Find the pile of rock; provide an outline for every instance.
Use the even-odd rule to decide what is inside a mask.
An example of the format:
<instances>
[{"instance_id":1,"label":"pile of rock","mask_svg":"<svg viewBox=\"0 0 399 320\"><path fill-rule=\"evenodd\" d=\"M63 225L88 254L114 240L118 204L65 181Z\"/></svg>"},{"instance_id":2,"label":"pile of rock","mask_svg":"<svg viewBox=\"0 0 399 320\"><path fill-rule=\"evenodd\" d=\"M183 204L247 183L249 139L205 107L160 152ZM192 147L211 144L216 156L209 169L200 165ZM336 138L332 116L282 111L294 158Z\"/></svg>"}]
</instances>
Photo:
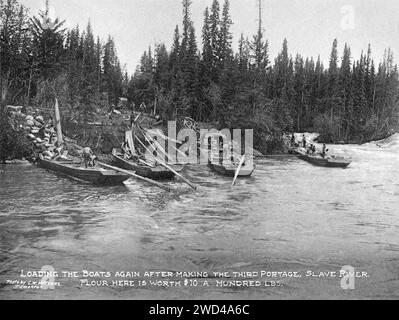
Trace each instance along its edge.
<instances>
[{"instance_id":1,"label":"pile of rock","mask_svg":"<svg viewBox=\"0 0 399 320\"><path fill-rule=\"evenodd\" d=\"M26 115L23 111L27 113L26 108L22 107L7 106L7 110L15 130L21 131L22 130L26 133L27 137L34 146L36 155L42 153L44 157L49 160L59 157L66 157L66 153L62 153L62 146L58 146L58 140L51 116L46 123L43 115L40 114L38 110L30 112Z\"/></svg>"},{"instance_id":2,"label":"pile of rock","mask_svg":"<svg viewBox=\"0 0 399 320\"><path fill-rule=\"evenodd\" d=\"M28 137L37 148L44 149L50 149L54 150L57 142L56 132L54 128L51 123L45 124L43 116L39 115L38 116L28 115L25 119L26 126L23 128L26 132Z\"/></svg>"}]
</instances>

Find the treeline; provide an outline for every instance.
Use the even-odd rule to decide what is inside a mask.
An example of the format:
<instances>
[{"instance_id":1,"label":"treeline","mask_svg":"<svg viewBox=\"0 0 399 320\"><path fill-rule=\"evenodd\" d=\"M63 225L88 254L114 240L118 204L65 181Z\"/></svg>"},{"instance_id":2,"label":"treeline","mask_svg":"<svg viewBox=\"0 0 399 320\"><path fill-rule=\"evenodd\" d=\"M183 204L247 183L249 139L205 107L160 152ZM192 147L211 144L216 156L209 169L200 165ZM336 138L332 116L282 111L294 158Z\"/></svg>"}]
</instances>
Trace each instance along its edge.
<instances>
[{"instance_id":1,"label":"treeline","mask_svg":"<svg viewBox=\"0 0 399 320\"><path fill-rule=\"evenodd\" d=\"M287 40L284 40L281 51L273 62L269 54L269 44L261 27L251 39L241 34L237 53L232 48L231 20L228 0L221 5L218 0L213 0L211 7L205 9L201 41L197 40L194 26L190 16L191 0L183 0L183 27L176 26L172 48L168 50L162 43L148 49L143 55L139 65L129 84L128 97L137 104L144 102L162 112L165 119L188 116L198 121L216 121L222 126L255 128L257 146L268 136L286 131L320 131L325 141L353 141L360 142L386 136L398 127L398 69L394 64L391 50L387 50L381 63L376 64L371 55L371 47L356 60L352 58L350 47L347 43L341 58L338 52L338 41L334 39L329 63L326 67L320 58L304 57L298 54L294 57L289 54Z\"/></svg>"},{"instance_id":2,"label":"treeline","mask_svg":"<svg viewBox=\"0 0 399 320\"><path fill-rule=\"evenodd\" d=\"M116 52L114 41L111 36L104 42L94 36L90 23L83 32L79 27L69 30L64 27L65 21L49 18L49 4L47 0L45 10L39 12L38 16L30 16L27 8L20 4L15 0L0 0L0 62L1 100L2 104L29 105L44 107L54 106L54 96L58 98L63 109L68 109L87 118L91 113L99 108L107 108L112 104L117 103L119 98L126 92L128 81L127 73L123 71Z\"/></svg>"},{"instance_id":3,"label":"treeline","mask_svg":"<svg viewBox=\"0 0 399 320\"><path fill-rule=\"evenodd\" d=\"M2 105L8 104L53 107L54 97L58 97L62 110L70 110L74 117L86 122L95 112L108 110L112 104L117 104L120 97L128 97L128 104L137 108L144 102L148 109L155 110L166 120L190 117L198 121L218 123L220 127L243 128L253 128L255 133L255 145L266 151L275 149L283 131L319 131L326 141L353 141L360 142L384 137L397 129L399 111L398 96L399 91L398 70L393 60L393 53L388 48L381 62L377 63L372 59L370 46L358 59L353 59L350 48L346 43L343 54L338 53L338 41L334 39L329 63L325 66L320 58L304 57L299 54L293 56L289 53L287 40L283 41L282 49L274 60L269 54L269 44L261 27L251 38L241 35L237 50L233 50L231 27L233 23L228 0L213 0L210 7L205 9L201 40L196 38L196 31L191 18L191 0L183 0L183 21L181 26L176 26L171 49L161 43L149 48L143 55L135 73L130 77L121 67L112 37L108 38L105 42L94 36L90 23L83 31L77 27L71 30L64 28L64 21L50 18L48 0L45 9L36 16L31 17L27 9L16 0L0 0L0 89Z\"/></svg>"}]
</instances>

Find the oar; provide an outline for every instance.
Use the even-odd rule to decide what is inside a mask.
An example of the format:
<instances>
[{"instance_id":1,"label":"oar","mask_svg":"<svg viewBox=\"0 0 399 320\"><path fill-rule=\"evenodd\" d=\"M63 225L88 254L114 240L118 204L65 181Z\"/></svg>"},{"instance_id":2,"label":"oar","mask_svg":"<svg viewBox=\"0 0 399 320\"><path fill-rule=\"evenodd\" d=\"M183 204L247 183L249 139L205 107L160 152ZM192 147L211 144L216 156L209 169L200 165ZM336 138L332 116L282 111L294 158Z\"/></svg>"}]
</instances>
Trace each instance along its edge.
<instances>
[{"instance_id":1,"label":"oar","mask_svg":"<svg viewBox=\"0 0 399 320\"><path fill-rule=\"evenodd\" d=\"M172 190L168 187L164 185L150 179L145 178L138 175L132 172L125 170L112 166L99 162L97 162L99 165L105 167L105 168L120 172L131 176L133 177L152 184L169 192Z\"/></svg>"},{"instance_id":2,"label":"oar","mask_svg":"<svg viewBox=\"0 0 399 320\"><path fill-rule=\"evenodd\" d=\"M192 188L196 191L198 187L185 178L180 174L170 167L164 163L160 161L154 157L149 149L142 143L140 139L136 136L136 138L139 142L151 155L157 162L158 163L179 177ZM147 139L145 135L144 136L149 143L151 142Z\"/></svg>"},{"instance_id":3,"label":"oar","mask_svg":"<svg viewBox=\"0 0 399 320\"><path fill-rule=\"evenodd\" d=\"M158 134L157 135L165 140L167 140L178 144L182 144L184 142L176 140L168 137L161 133L161 132L158 131L154 133ZM151 130L147 130L141 127L139 128L142 130L143 130L148 133L153 132L155 131Z\"/></svg>"},{"instance_id":4,"label":"oar","mask_svg":"<svg viewBox=\"0 0 399 320\"><path fill-rule=\"evenodd\" d=\"M159 132L156 132L157 135L165 140L165 141L168 140L168 141L176 143L181 144L184 142L176 140L175 140L168 137L164 135ZM186 154L172 145L172 148L179 153L184 157L186 156ZM166 152L159 144L159 143L154 140L152 141L155 142L159 150L160 149L167 156ZM139 128L143 134L150 134L148 133L152 130L145 130L144 128L140 127Z\"/></svg>"},{"instance_id":5,"label":"oar","mask_svg":"<svg viewBox=\"0 0 399 320\"><path fill-rule=\"evenodd\" d=\"M158 159L153 156L151 152L140 140L136 135L136 138L140 143L151 155L155 160L158 163L179 177L192 188L196 191L198 187L192 183L187 179L170 167L165 163L162 162ZM144 136L149 144L150 142L147 138L145 134Z\"/></svg>"},{"instance_id":6,"label":"oar","mask_svg":"<svg viewBox=\"0 0 399 320\"><path fill-rule=\"evenodd\" d=\"M159 143L155 140L151 139L152 141L158 149L159 150L160 150L163 155L165 155L166 158L170 159L170 158L166 152ZM144 131L143 134L145 137L148 143L152 143L149 140L150 138ZM172 147L177 151L181 154L181 155L186 156L182 151L177 149L178 148Z\"/></svg>"},{"instance_id":7,"label":"oar","mask_svg":"<svg viewBox=\"0 0 399 320\"><path fill-rule=\"evenodd\" d=\"M149 167L154 168L155 168L155 165L148 163L140 158L138 158L138 161L143 164Z\"/></svg>"},{"instance_id":8,"label":"oar","mask_svg":"<svg viewBox=\"0 0 399 320\"><path fill-rule=\"evenodd\" d=\"M156 160L157 162L164 167L172 172L177 176L179 177L185 182L192 188L196 191L198 187L192 183L187 179L180 174L176 172L173 168L169 167L167 164L162 162L157 159ZM157 141L153 141L156 145L163 153L167 158L167 155L165 151L159 144ZM146 140L150 145L151 143L145 132L142 132Z\"/></svg>"},{"instance_id":9,"label":"oar","mask_svg":"<svg viewBox=\"0 0 399 320\"><path fill-rule=\"evenodd\" d=\"M192 188L195 190L197 190L198 187L192 183L187 179L170 167L166 164L158 161L158 163L175 174L175 175L179 177L185 182Z\"/></svg>"},{"instance_id":10,"label":"oar","mask_svg":"<svg viewBox=\"0 0 399 320\"><path fill-rule=\"evenodd\" d=\"M244 154L241 158L240 162L238 167L233 181L232 186L234 186L240 172L243 165L245 161L245 157L246 158Z\"/></svg>"},{"instance_id":11,"label":"oar","mask_svg":"<svg viewBox=\"0 0 399 320\"><path fill-rule=\"evenodd\" d=\"M169 156L166 153L166 152L158 142L154 140L152 140L160 151L167 157ZM173 146L172 147L172 148L183 156L186 156L186 154L180 150ZM148 139L148 135L145 133L147 137ZM144 136L144 133L143 134Z\"/></svg>"}]
</instances>

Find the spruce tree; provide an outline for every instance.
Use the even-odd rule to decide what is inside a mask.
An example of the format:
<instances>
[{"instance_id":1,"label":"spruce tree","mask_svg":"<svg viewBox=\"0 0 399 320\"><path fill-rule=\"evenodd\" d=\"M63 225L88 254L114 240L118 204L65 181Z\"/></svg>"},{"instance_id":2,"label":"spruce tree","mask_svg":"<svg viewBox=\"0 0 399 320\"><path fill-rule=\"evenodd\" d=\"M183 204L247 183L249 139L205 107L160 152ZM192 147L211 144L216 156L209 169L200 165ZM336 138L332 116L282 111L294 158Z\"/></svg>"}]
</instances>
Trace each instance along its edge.
<instances>
[{"instance_id":1,"label":"spruce tree","mask_svg":"<svg viewBox=\"0 0 399 320\"><path fill-rule=\"evenodd\" d=\"M232 58L232 35L230 29L233 23L230 16L230 11L229 13L230 7L229 0L225 0L223 7L222 13L222 17L220 22L219 45L219 61L220 65L218 69L223 70L227 61Z\"/></svg>"},{"instance_id":2,"label":"spruce tree","mask_svg":"<svg viewBox=\"0 0 399 320\"><path fill-rule=\"evenodd\" d=\"M344 52L342 60L341 67L339 73L339 92L341 100L341 105L339 111L339 115L341 119L342 123L340 132L342 137L346 140L348 139L350 132L350 128L352 120L353 114L353 107L354 101L353 101L352 72L351 51L348 45L345 44Z\"/></svg>"},{"instance_id":3,"label":"spruce tree","mask_svg":"<svg viewBox=\"0 0 399 320\"><path fill-rule=\"evenodd\" d=\"M45 81L48 80L54 80L62 71L64 64L64 39L66 29L62 29L65 21L60 21L58 17L54 20L49 17L49 3L47 0L45 10L39 12L39 17L34 16L32 20L33 43L36 55L35 59L37 59L38 63L37 67L40 72L41 80Z\"/></svg>"},{"instance_id":4,"label":"spruce tree","mask_svg":"<svg viewBox=\"0 0 399 320\"><path fill-rule=\"evenodd\" d=\"M202 56L202 77L206 78L203 80L205 85L209 85L212 73L213 55L212 43L211 34L211 24L208 7L207 7L204 13L204 22L202 32L202 41L203 45Z\"/></svg>"},{"instance_id":5,"label":"spruce tree","mask_svg":"<svg viewBox=\"0 0 399 320\"><path fill-rule=\"evenodd\" d=\"M212 52L212 80L218 84L220 72L219 66L220 68L220 40L219 42L220 36L220 5L218 0L213 0L211 9L210 22L210 33Z\"/></svg>"}]
</instances>

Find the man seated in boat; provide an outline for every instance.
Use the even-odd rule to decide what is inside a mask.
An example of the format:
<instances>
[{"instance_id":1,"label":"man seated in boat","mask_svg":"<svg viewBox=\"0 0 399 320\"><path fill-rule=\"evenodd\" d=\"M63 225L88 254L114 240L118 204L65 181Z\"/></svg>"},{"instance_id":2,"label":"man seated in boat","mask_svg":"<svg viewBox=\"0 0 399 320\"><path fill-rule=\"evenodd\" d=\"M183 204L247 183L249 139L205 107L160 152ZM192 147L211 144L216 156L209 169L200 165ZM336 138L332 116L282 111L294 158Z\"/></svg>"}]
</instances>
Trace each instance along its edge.
<instances>
[{"instance_id":1,"label":"man seated in boat","mask_svg":"<svg viewBox=\"0 0 399 320\"><path fill-rule=\"evenodd\" d=\"M85 166L87 169L89 165L90 166L94 167L95 165L95 161L96 157L94 156L93 151L88 147L84 147L82 151L82 157L84 161L85 165Z\"/></svg>"},{"instance_id":2,"label":"man seated in boat","mask_svg":"<svg viewBox=\"0 0 399 320\"><path fill-rule=\"evenodd\" d=\"M323 159L326 157L326 152L327 154L328 150L325 143L324 145L323 143L323 147L321 155Z\"/></svg>"}]
</instances>

